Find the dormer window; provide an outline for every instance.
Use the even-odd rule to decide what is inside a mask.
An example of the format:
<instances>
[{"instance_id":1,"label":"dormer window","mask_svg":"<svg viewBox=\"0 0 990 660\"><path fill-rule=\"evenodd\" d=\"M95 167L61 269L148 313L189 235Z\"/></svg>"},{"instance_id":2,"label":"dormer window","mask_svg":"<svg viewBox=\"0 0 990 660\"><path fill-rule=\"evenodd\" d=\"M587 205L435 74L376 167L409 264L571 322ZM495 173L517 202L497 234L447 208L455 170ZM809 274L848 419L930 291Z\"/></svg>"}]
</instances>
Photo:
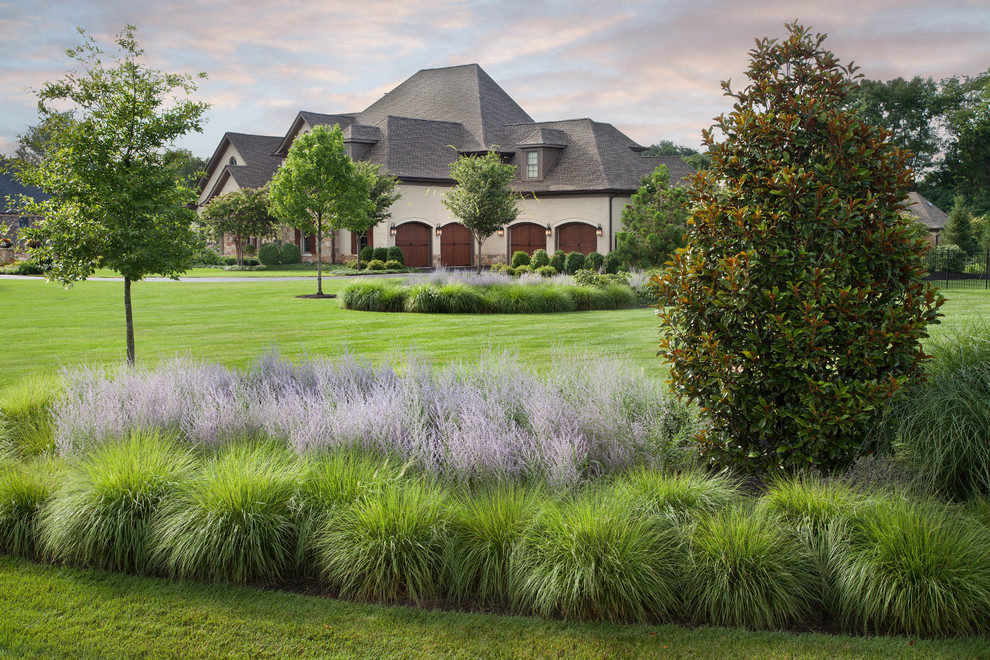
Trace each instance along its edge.
<instances>
[{"instance_id":1,"label":"dormer window","mask_svg":"<svg viewBox=\"0 0 990 660\"><path fill-rule=\"evenodd\" d=\"M232 156L229 159L229 165L237 165L237 161L236 157Z\"/></svg>"},{"instance_id":2,"label":"dormer window","mask_svg":"<svg viewBox=\"0 0 990 660\"><path fill-rule=\"evenodd\" d=\"M526 179L535 180L539 179L539 152L534 150L525 152L526 162Z\"/></svg>"}]
</instances>

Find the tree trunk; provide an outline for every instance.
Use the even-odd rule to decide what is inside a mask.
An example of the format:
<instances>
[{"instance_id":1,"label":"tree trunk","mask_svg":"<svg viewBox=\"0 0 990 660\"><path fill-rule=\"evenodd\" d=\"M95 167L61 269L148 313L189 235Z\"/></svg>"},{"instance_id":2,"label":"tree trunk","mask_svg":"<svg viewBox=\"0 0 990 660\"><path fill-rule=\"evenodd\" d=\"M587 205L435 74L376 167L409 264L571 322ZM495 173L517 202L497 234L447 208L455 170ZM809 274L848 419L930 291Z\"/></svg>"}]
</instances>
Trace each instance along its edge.
<instances>
[{"instance_id":1,"label":"tree trunk","mask_svg":"<svg viewBox=\"0 0 990 660\"><path fill-rule=\"evenodd\" d=\"M135 354L134 335L132 311L131 298L131 278L124 276L124 295L125 317L126 332L127 360L128 364L133 366L135 362Z\"/></svg>"},{"instance_id":2,"label":"tree trunk","mask_svg":"<svg viewBox=\"0 0 990 660\"><path fill-rule=\"evenodd\" d=\"M318 288L317 295L323 295L322 284L322 216L318 214L317 221L317 251L318 273Z\"/></svg>"},{"instance_id":3,"label":"tree trunk","mask_svg":"<svg viewBox=\"0 0 990 660\"><path fill-rule=\"evenodd\" d=\"M477 274L481 274L482 270L482 245L485 239L477 233L476 238L478 247L477 248Z\"/></svg>"},{"instance_id":4,"label":"tree trunk","mask_svg":"<svg viewBox=\"0 0 990 660\"><path fill-rule=\"evenodd\" d=\"M335 229L331 229L331 264L337 264L336 257L336 235L337 233Z\"/></svg>"},{"instance_id":5,"label":"tree trunk","mask_svg":"<svg viewBox=\"0 0 990 660\"><path fill-rule=\"evenodd\" d=\"M236 261L238 267L243 267L243 246L242 241L240 237L235 235L234 238Z\"/></svg>"}]
</instances>

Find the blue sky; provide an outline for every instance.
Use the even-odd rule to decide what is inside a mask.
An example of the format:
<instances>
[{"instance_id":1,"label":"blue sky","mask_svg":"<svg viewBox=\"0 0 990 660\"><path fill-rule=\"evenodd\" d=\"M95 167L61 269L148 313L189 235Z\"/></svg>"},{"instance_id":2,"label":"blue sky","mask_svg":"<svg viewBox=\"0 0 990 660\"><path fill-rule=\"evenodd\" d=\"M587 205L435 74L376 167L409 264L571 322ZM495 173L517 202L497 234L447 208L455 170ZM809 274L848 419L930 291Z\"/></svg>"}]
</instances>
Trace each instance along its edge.
<instances>
[{"instance_id":1,"label":"blue sky","mask_svg":"<svg viewBox=\"0 0 990 660\"><path fill-rule=\"evenodd\" d=\"M0 124L0 153L13 153L19 133L36 121L34 89L63 75L70 64L63 51L80 43L74 27L81 26L106 45L125 23L135 23L149 65L172 72L208 73L195 97L213 104L203 133L186 136L178 145L208 158L225 131L283 135L298 110L333 113L359 111L420 69L477 62L537 121L585 117L612 123L644 145L666 139L698 148L701 130L731 106L718 85L722 79L740 83L755 37L782 37L785 23L796 20L830 36L825 44L844 62L855 61L867 78L886 80L896 77L974 75L990 68L990 3L986 0L840 0L807 2L703 0L649 0L612 2L572 0L392 0L281 2L250 0L177 1L119 0L0 0L0 79L5 89Z\"/></svg>"}]
</instances>

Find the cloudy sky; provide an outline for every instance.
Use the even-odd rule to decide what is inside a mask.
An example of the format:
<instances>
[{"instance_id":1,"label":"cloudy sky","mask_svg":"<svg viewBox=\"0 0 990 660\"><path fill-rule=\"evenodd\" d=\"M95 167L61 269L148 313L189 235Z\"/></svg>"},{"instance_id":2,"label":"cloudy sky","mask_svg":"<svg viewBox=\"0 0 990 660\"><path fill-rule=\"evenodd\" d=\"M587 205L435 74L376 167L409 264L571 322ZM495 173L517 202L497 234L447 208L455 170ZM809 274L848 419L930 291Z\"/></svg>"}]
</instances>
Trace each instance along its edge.
<instances>
[{"instance_id":1,"label":"cloudy sky","mask_svg":"<svg viewBox=\"0 0 990 660\"><path fill-rule=\"evenodd\" d=\"M71 64L63 51L81 42L74 28L79 25L106 45L125 23L135 23L150 66L172 72L208 73L195 96L212 104L204 132L186 137L178 145L209 158L225 131L283 135L297 111L348 112L360 111L419 69L477 62L537 121L585 117L612 123L646 146L664 139L698 148L701 130L730 105L718 86L724 78L741 82L754 37L782 37L785 23L796 20L830 36L825 44L845 62L854 60L867 78L887 80L897 77L971 75L990 69L990 0L747 0L593 0L311 0L297 3L254 0L0 0L0 78L4 92L0 126L0 153L13 153L19 134L36 121L34 89L61 77Z\"/></svg>"}]
</instances>

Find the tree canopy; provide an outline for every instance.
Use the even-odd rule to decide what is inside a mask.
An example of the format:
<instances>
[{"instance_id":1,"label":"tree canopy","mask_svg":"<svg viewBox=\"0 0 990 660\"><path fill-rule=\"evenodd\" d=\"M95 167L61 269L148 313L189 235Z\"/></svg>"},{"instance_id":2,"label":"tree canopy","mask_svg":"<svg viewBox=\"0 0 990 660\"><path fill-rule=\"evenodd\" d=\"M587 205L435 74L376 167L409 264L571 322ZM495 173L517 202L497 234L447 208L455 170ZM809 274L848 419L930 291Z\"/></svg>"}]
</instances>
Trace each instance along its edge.
<instances>
[{"instance_id":1,"label":"tree canopy","mask_svg":"<svg viewBox=\"0 0 990 660\"><path fill-rule=\"evenodd\" d=\"M937 82L930 78L896 79L887 82L863 80L850 91L849 103L865 121L880 126L889 132L891 143L914 154L908 163L915 171L917 189L939 207L950 212L956 196L978 215L990 212L990 70L975 76L953 76Z\"/></svg>"},{"instance_id":2,"label":"tree canopy","mask_svg":"<svg viewBox=\"0 0 990 660\"><path fill-rule=\"evenodd\" d=\"M400 193L397 189L398 179L390 175L379 165L363 161L356 161L356 165L359 173L366 177L369 185L369 197L372 204L371 212L363 216L355 215L350 217L345 228L357 235L363 234L375 226L391 218L391 207L400 198ZM358 250L358 266L360 269L360 250Z\"/></svg>"},{"instance_id":3,"label":"tree canopy","mask_svg":"<svg viewBox=\"0 0 990 660\"><path fill-rule=\"evenodd\" d=\"M494 146L484 155L463 155L450 165L451 175L457 185L444 195L443 204L474 236L477 248L477 267L479 274L482 268L481 247L486 239L516 219L520 211L516 202L522 196L512 190L510 186L517 168L504 162Z\"/></svg>"},{"instance_id":4,"label":"tree canopy","mask_svg":"<svg viewBox=\"0 0 990 660\"><path fill-rule=\"evenodd\" d=\"M274 214L288 224L307 234L314 234L316 239L318 270L318 296L322 296L322 245L325 229L331 234L331 260L336 263L336 234L341 228L363 224L374 210L370 196L371 182L346 153L342 132L338 124L332 127L318 126L295 139L284 162L274 176L270 186L270 199Z\"/></svg>"},{"instance_id":5,"label":"tree canopy","mask_svg":"<svg viewBox=\"0 0 990 660\"><path fill-rule=\"evenodd\" d=\"M211 240L222 242L225 234L229 234L233 236L238 266L243 264L243 250L245 242L252 237L266 238L273 236L279 226L278 220L271 214L267 188L255 189L244 188L213 198L207 205L202 216L208 236Z\"/></svg>"},{"instance_id":6,"label":"tree canopy","mask_svg":"<svg viewBox=\"0 0 990 660\"><path fill-rule=\"evenodd\" d=\"M698 437L711 463L756 471L835 470L848 466L861 452L870 415L910 378L918 376L925 356L921 343L943 300L923 278L926 243L915 223L904 217L911 176L905 153L885 142L882 130L863 121L848 105L855 67L841 64L822 44L825 38L793 23L785 40L760 39L751 54L747 88L736 93L724 82L722 86L735 101L733 109L702 134L712 160L712 168L693 177L687 247L678 251L662 277L654 278L662 327L661 353L670 366L670 383L678 394L702 405L711 426Z\"/></svg>"},{"instance_id":7,"label":"tree canopy","mask_svg":"<svg viewBox=\"0 0 990 660\"><path fill-rule=\"evenodd\" d=\"M652 145L645 150L643 156L678 156L685 162L696 170L707 169L711 161L709 156L692 148L678 145L671 141L667 140L663 140L658 143Z\"/></svg>"},{"instance_id":8,"label":"tree canopy","mask_svg":"<svg viewBox=\"0 0 990 660\"><path fill-rule=\"evenodd\" d=\"M165 148L190 131L200 131L207 104L186 99L196 88L191 76L166 73L143 65L134 26L128 25L114 38L118 50L110 57L80 28L83 44L66 52L76 66L63 79L47 83L37 92L39 112L45 135L44 157L17 170L21 183L39 187L51 197L44 201L22 200L24 212L43 216L44 220L23 233L39 246L33 250L33 258L46 265L48 278L67 284L88 278L96 268L108 268L123 275L128 361L134 362L134 341L130 291L132 282L153 274L175 278L188 267L197 238L191 226L195 214L185 206L195 201L196 193L185 182L176 165L165 158Z\"/></svg>"},{"instance_id":9,"label":"tree canopy","mask_svg":"<svg viewBox=\"0 0 990 660\"><path fill-rule=\"evenodd\" d=\"M630 202L622 211L622 226L630 236L620 237L619 253L624 266L646 267L663 264L677 248L682 247L686 221L688 216L687 204L688 198L686 190L681 187L671 186L669 174L665 165L661 165L653 172L642 179L640 189L632 195Z\"/></svg>"}]
</instances>

